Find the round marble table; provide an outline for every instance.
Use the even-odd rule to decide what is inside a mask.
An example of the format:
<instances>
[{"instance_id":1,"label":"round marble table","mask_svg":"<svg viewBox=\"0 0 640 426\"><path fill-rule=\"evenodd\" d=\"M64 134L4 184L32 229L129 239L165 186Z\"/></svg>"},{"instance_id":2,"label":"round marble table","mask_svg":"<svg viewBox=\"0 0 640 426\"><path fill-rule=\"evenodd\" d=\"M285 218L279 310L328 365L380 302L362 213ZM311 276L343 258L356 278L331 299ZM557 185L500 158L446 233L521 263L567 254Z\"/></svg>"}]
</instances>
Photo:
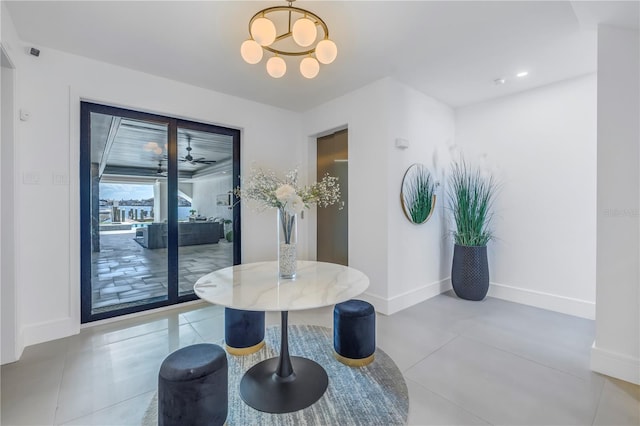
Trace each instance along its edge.
<instances>
[{"instance_id":1,"label":"round marble table","mask_svg":"<svg viewBox=\"0 0 640 426\"><path fill-rule=\"evenodd\" d=\"M197 296L208 302L236 309L259 311L280 311L282 323L280 356L263 361L250 368L243 377L240 384L240 393L245 403L258 410L271 413L285 413L300 410L316 402L324 393L328 385L328 377L324 369L317 363L306 358L288 355L288 311L309 309L332 305L346 301L364 292L369 285L368 277L356 269L341 265L311 261L297 261L297 277L293 280L278 279L278 262L263 262L237 265L209 273L198 280L193 288Z\"/></svg>"}]
</instances>

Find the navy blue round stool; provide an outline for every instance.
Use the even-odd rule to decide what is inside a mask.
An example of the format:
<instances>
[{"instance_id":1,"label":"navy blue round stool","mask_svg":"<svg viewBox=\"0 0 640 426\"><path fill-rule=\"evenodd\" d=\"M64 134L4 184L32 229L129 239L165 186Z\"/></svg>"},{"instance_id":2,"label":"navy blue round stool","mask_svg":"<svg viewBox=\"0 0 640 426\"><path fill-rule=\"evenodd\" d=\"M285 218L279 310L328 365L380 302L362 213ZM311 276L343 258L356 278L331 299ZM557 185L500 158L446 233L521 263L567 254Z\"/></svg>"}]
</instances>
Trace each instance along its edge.
<instances>
[{"instance_id":1,"label":"navy blue round stool","mask_svg":"<svg viewBox=\"0 0 640 426\"><path fill-rule=\"evenodd\" d=\"M259 351L265 344L264 340L265 332L265 313L261 311L248 311L229 308L225 308L225 341L227 352L233 355L246 355Z\"/></svg>"},{"instance_id":2,"label":"navy blue round stool","mask_svg":"<svg viewBox=\"0 0 640 426\"><path fill-rule=\"evenodd\" d=\"M158 426L205 425L223 425L226 421L228 410L228 367L226 353L220 346L213 344L197 344L182 348L170 354L163 362L160 369L158 381Z\"/></svg>"},{"instance_id":3,"label":"navy blue round stool","mask_svg":"<svg viewBox=\"0 0 640 426\"><path fill-rule=\"evenodd\" d=\"M360 300L350 300L345 302L335 305L334 312L334 348L336 358L341 362L349 366L358 367L367 365L374 360L374 354L376 346L375 339L375 311L373 307L370 303Z\"/></svg>"}]
</instances>

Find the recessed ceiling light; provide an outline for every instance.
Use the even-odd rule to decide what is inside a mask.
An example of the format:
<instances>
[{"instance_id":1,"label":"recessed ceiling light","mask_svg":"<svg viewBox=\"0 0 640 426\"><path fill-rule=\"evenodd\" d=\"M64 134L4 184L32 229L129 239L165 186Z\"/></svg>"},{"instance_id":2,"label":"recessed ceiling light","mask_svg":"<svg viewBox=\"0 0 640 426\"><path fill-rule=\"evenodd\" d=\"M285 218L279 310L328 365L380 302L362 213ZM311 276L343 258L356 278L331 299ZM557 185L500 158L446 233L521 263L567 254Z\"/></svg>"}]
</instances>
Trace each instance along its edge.
<instances>
[{"instance_id":1,"label":"recessed ceiling light","mask_svg":"<svg viewBox=\"0 0 640 426\"><path fill-rule=\"evenodd\" d=\"M502 85L506 83L506 80L503 78L497 78L499 79L495 79L494 82L495 85Z\"/></svg>"},{"instance_id":2,"label":"recessed ceiling light","mask_svg":"<svg viewBox=\"0 0 640 426\"><path fill-rule=\"evenodd\" d=\"M526 71L524 71L519 73L515 76L520 77L524 77L528 75L528 72Z\"/></svg>"}]
</instances>

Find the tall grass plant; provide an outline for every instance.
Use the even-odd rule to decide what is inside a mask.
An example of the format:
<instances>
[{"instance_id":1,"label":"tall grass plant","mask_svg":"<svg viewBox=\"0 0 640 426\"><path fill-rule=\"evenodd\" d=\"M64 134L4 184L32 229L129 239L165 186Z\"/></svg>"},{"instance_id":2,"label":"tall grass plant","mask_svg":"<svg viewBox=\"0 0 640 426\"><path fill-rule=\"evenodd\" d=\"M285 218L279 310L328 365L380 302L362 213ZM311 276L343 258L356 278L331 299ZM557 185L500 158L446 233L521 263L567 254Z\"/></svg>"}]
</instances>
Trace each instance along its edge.
<instances>
[{"instance_id":1,"label":"tall grass plant","mask_svg":"<svg viewBox=\"0 0 640 426\"><path fill-rule=\"evenodd\" d=\"M470 166L463 159L453 163L448 181L448 201L455 223L454 240L456 244L464 246L485 246L493 237L492 231L490 227L493 217L492 207L498 187L492 175L482 173L479 168Z\"/></svg>"}]
</instances>

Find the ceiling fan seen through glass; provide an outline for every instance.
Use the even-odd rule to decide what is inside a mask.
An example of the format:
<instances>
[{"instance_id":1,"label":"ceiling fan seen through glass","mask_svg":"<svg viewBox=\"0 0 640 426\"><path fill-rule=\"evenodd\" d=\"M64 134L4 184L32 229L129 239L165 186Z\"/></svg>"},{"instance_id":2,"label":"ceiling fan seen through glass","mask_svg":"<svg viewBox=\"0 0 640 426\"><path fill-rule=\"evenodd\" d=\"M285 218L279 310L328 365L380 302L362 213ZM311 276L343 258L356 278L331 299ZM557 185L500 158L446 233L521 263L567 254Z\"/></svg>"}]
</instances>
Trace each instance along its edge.
<instances>
[{"instance_id":1,"label":"ceiling fan seen through glass","mask_svg":"<svg viewBox=\"0 0 640 426\"><path fill-rule=\"evenodd\" d=\"M185 136L187 141L186 155L179 157L177 161L188 163L192 165L197 165L201 164L205 165L209 165L213 164L217 162L216 160L209 160L205 157L201 157L195 158L192 154L193 149L191 146L191 139L192 139L191 135L187 133ZM166 161L167 157L165 154L164 158Z\"/></svg>"}]
</instances>

